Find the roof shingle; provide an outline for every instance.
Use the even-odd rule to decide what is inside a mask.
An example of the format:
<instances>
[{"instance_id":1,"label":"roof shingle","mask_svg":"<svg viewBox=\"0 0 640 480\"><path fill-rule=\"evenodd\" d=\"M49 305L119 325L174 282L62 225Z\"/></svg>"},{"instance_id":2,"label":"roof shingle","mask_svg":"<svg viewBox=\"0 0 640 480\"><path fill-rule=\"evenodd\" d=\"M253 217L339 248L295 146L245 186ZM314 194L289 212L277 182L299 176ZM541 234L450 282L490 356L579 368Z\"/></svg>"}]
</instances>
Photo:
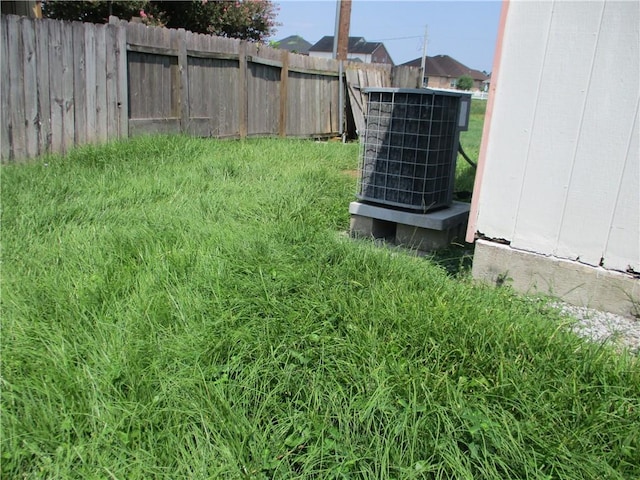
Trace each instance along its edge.
<instances>
[{"instance_id":1,"label":"roof shingle","mask_svg":"<svg viewBox=\"0 0 640 480\"><path fill-rule=\"evenodd\" d=\"M467 75L471 76L473 80L481 81L485 81L490 78L483 73L477 70L471 69L458 61L447 55L438 55L431 57L427 56L425 60L425 76L436 76L454 78L458 78L463 75ZM402 64L403 66L421 67L422 57L416 59Z\"/></svg>"},{"instance_id":2,"label":"roof shingle","mask_svg":"<svg viewBox=\"0 0 640 480\"><path fill-rule=\"evenodd\" d=\"M379 42L368 42L362 37L348 37L348 47L347 51L350 53L371 54L383 43ZM322 52L332 52L333 50L334 36L324 36L315 44L309 48L309 51Z\"/></svg>"},{"instance_id":3,"label":"roof shingle","mask_svg":"<svg viewBox=\"0 0 640 480\"><path fill-rule=\"evenodd\" d=\"M313 45L300 36L296 35L292 35L276 42L278 48L301 54L308 54L309 48Z\"/></svg>"}]
</instances>

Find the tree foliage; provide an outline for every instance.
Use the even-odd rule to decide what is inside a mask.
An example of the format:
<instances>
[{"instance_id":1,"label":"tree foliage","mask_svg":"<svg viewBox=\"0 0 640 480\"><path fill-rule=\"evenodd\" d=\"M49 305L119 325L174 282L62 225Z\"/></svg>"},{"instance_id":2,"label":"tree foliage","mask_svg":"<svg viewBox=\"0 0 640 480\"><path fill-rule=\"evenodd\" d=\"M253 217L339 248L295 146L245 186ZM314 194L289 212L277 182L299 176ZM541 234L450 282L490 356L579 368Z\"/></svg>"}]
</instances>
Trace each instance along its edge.
<instances>
[{"instance_id":1,"label":"tree foliage","mask_svg":"<svg viewBox=\"0 0 640 480\"><path fill-rule=\"evenodd\" d=\"M204 33L259 42L263 42L275 32L277 8L271 0L210 1L206 0L176 1L143 0L131 1L84 1L46 0L43 4L43 12L46 17L64 20L73 20L96 23L106 23L110 14L125 20L138 19L146 24L165 26L171 28L182 28L198 33Z\"/></svg>"},{"instance_id":2,"label":"tree foliage","mask_svg":"<svg viewBox=\"0 0 640 480\"><path fill-rule=\"evenodd\" d=\"M473 86L473 80L470 76L465 74L458 78L457 83L456 81L456 86L458 89L468 91L469 89L470 91Z\"/></svg>"}]
</instances>

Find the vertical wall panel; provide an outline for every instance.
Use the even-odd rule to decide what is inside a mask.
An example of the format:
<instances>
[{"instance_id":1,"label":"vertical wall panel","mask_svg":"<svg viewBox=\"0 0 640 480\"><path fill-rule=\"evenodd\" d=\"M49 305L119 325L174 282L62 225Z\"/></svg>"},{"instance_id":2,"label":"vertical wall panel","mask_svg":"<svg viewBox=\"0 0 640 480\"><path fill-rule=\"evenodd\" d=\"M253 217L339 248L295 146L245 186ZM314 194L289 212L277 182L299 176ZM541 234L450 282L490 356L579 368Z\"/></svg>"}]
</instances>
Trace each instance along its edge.
<instances>
[{"instance_id":1,"label":"vertical wall panel","mask_svg":"<svg viewBox=\"0 0 640 480\"><path fill-rule=\"evenodd\" d=\"M572 2L555 2L546 45L546 55L542 67L529 146L527 154L518 214L512 239L513 246L527 250L554 252L563 217L563 207L570 190L569 185L572 171L584 163L585 158L579 158L576 150L580 137L580 130L592 72L592 68L603 5L597 2L587 2L577 10Z\"/></svg>"},{"instance_id":2,"label":"vertical wall panel","mask_svg":"<svg viewBox=\"0 0 640 480\"><path fill-rule=\"evenodd\" d=\"M486 158L477 227L479 232L498 238L512 239L515 227L534 119L534 115L540 88L541 75L546 53L546 46L553 8L553 2L511 2L503 40L503 52L499 77L494 79L499 87L495 93L493 108L492 129L488 140Z\"/></svg>"},{"instance_id":3,"label":"vertical wall panel","mask_svg":"<svg viewBox=\"0 0 640 480\"><path fill-rule=\"evenodd\" d=\"M558 242L557 255L570 258L578 255L583 263L598 265L605 256L604 251L616 203L617 194L624 178L623 172L637 112L636 108L640 97L640 55L637 47L640 46L640 2L617 2L606 4L597 38L597 48L591 57L593 64L588 91L583 94L581 89L574 95L584 96L586 104L582 115L573 168L564 206L564 215ZM640 156L636 149L636 162L640 162ZM640 205L636 202L636 221ZM588 51L582 51L586 58Z\"/></svg>"},{"instance_id":4,"label":"vertical wall panel","mask_svg":"<svg viewBox=\"0 0 640 480\"><path fill-rule=\"evenodd\" d=\"M631 270L637 273L640 272L640 187L640 129L640 99L636 106L635 120L632 125L631 136L628 147L625 165L618 194L604 253L603 267L626 271Z\"/></svg>"}]
</instances>

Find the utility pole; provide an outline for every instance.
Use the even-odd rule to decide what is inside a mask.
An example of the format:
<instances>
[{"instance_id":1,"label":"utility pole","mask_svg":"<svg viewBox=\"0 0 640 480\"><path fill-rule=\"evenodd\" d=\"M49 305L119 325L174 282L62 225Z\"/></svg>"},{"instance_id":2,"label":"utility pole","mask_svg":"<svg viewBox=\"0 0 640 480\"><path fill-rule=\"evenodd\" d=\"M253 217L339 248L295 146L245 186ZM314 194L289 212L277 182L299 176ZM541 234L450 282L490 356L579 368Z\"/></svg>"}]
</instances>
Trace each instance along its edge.
<instances>
[{"instance_id":1,"label":"utility pole","mask_svg":"<svg viewBox=\"0 0 640 480\"><path fill-rule=\"evenodd\" d=\"M350 27L350 20L352 1L350 0L339 0L339 13L337 37L337 43L334 38L334 45L337 45L336 58L339 60L347 60L349 31Z\"/></svg>"},{"instance_id":2,"label":"utility pole","mask_svg":"<svg viewBox=\"0 0 640 480\"><path fill-rule=\"evenodd\" d=\"M428 33L428 25L425 25L425 31L424 35L423 48L421 66L421 75L419 88L426 88L425 76L426 58L427 47Z\"/></svg>"}]
</instances>

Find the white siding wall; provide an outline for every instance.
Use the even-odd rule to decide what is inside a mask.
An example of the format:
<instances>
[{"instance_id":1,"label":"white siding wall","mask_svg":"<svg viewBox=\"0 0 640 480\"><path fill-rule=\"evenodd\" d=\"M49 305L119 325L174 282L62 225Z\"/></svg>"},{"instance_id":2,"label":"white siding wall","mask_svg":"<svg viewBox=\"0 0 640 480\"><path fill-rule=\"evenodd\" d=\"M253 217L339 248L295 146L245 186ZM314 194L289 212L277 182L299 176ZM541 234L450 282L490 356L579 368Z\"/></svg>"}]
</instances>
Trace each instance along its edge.
<instances>
[{"instance_id":1,"label":"white siding wall","mask_svg":"<svg viewBox=\"0 0 640 480\"><path fill-rule=\"evenodd\" d=\"M488 134L481 187L478 201L476 230L489 237L510 240L512 247L598 265L617 270L640 269L640 120L640 1L567 2L562 0L538 2L512 1L509 6L502 43L502 55L497 76L491 127Z\"/></svg>"}]
</instances>

